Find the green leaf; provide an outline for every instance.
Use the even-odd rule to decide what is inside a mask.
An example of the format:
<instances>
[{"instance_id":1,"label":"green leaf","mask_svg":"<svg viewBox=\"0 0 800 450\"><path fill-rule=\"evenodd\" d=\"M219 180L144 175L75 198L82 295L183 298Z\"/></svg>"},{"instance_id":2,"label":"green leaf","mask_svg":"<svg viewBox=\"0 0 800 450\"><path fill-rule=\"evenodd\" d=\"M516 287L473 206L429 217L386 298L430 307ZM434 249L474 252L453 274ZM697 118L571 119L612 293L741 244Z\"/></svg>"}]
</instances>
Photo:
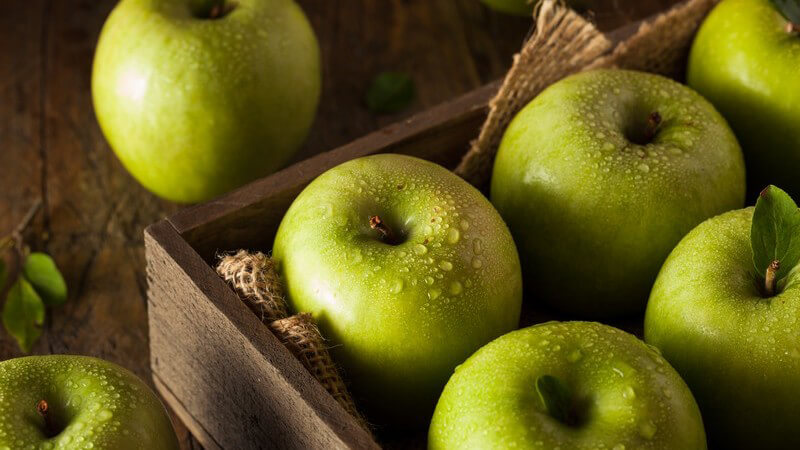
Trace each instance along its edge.
<instances>
[{"instance_id":1,"label":"green leaf","mask_svg":"<svg viewBox=\"0 0 800 450\"><path fill-rule=\"evenodd\" d=\"M29 255L26 260L23 267L23 274L40 296L44 303L49 306L54 306L63 304L67 298L67 287L65 281L52 258L48 254L35 252Z\"/></svg>"},{"instance_id":2,"label":"green leaf","mask_svg":"<svg viewBox=\"0 0 800 450\"><path fill-rule=\"evenodd\" d=\"M392 113L397 112L407 107L411 102L415 95L415 89L413 81L410 76L404 73L396 72L383 72L376 76L372 81L366 95L366 104L371 111L378 113Z\"/></svg>"},{"instance_id":3,"label":"green leaf","mask_svg":"<svg viewBox=\"0 0 800 450\"><path fill-rule=\"evenodd\" d=\"M537 379L536 384L537 391L549 415L563 423L567 424L571 421L572 395L568 386L559 379L550 375L542 375Z\"/></svg>"},{"instance_id":4,"label":"green leaf","mask_svg":"<svg viewBox=\"0 0 800 450\"><path fill-rule=\"evenodd\" d=\"M23 277L19 277L10 290L2 312L3 323L7 331L15 338L23 352L28 353L36 341L41 336L45 313L44 303L28 281Z\"/></svg>"},{"instance_id":5,"label":"green leaf","mask_svg":"<svg viewBox=\"0 0 800 450\"><path fill-rule=\"evenodd\" d=\"M772 0L774 7L790 22L796 24L800 24L800 1L796 0Z\"/></svg>"},{"instance_id":6,"label":"green leaf","mask_svg":"<svg viewBox=\"0 0 800 450\"><path fill-rule=\"evenodd\" d=\"M780 266L775 275L775 282L779 281L789 273L797 264L800 259L800 211L795 203L787 193L777 187L770 185L761 192L757 201L752 221L750 237L753 254L753 262L756 273L763 277L772 261L778 261Z\"/></svg>"}]
</instances>

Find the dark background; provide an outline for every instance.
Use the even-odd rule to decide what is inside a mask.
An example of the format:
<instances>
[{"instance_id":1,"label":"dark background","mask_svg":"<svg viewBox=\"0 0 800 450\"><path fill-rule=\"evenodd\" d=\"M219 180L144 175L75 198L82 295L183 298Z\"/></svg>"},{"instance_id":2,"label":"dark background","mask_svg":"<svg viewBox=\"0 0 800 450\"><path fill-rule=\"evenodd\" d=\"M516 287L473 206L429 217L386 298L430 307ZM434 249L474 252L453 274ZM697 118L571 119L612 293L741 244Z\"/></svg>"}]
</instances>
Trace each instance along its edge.
<instances>
[{"instance_id":1,"label":"dark background","mask_svg":"<svg viewBox=\"0 0 800 450\"><path fill-rule=\"evenodd\" d=\"M27 0L5 2L0 17L0 236L13 230L33 203L40 199L44 207L24 233L32 249L50 252L63 272L70 290L67 304L48 313L43 336L33 349L35 354L60 353L92 355L116 362L150 382L142 228L180 208L145 191L124 170L102 137L93 113L90 92L91 60L100 29L116 0ZM297 159L334 148L368 132L502 77L530 29L533 20L492 12L476 0L300 0L320 40L323 61L324 87L315 127ZM364 92L373 76L384 69L408 72L414 79L418 93L412 105L401 113L387 116L372 115L363 104ZM669 0L614 0L596 2L594 18L606 29L628 22L643 4L667 4ZM21 355L13 339L0 329L0 361ZM172 416L183 448L200 448L179 421Z\"/></svg>"}]
</instances>

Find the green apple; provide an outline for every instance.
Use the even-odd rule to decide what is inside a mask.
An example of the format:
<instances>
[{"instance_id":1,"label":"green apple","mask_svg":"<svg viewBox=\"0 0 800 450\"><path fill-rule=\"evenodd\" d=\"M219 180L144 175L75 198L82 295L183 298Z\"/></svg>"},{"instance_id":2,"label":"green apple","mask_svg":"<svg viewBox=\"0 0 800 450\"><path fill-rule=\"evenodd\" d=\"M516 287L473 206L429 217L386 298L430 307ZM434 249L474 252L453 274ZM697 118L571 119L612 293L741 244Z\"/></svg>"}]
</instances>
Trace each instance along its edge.
<instances>
[{"instance_id":1,"label":"green apple","mask_svg":"<svg viewBox=\"0 0 800 450\"><path fill-rule=\"evenodd\" d=\"M426 423L453 368L482 345L518 326L522 291L520 262L511 235L499 215L479 191L440 165L407 156L388 154L359 158L337 166L314 180L294 201L281 223L272 249L294 310L312 313L330 344L334 359L341 365L360 406L364 406L371 420L403 427Z\"/></svg>"},{"instance_id":2,"label":"green apple","mask_svg":"<svg viewBox=\"0 0 800 450\"><path fill-rule=\"evenodd\" d=\"M506 449L510 448L579 450L584 449L673 449L690 450L707 448L700 412L690 391L672 367L653 349L632 335L608 326L591 322L548 322L504 335L482 348L456 369L440 398L429 431L428 449Z\"/></svg>"},{"instance_id":3,"label":"green apple","mask_svg":"<svg viewBox=\"0 0 800 450\"><path fill-rule=\"evenodd\" d=\"M54 449L59 448L124 450L129 449L178 450L178 443L166 411L154 393L140 380L127 370L105 361L89 357L66 355L49 355L18 358L0 362L0 449Z\"/></svg>"},{"instance_id":4,"label":"green apple","mask_svg":"<svg viewBox=\"0 0 800 450\"><path fill-rule=\"evenodd\" d=\"M748 167L749 185L759 187L774 182L783 186L793 195L800 195L800 135L800 85L797 81L800 70L800 34L778 10L770 0L727 0L717 5L700 27L690 53L687 76L688 84L714 104L730 123L743 148Z\"/></svg>"},{"instance_id":5,"label":"green apple","mask_svg":"<svg viewBox=\"0 0 800 450\"><path fill-rule=\"evenodd\" d=\"M751 246L751 226L755 209L747 208L726 213L704 222L688 234L672 252L662 268L651 293L645 319L645 340L660 348L664 356L684 378L694 393L703 413L711 445L726 449L800 449L800 282L800 273L792 270L794 264L782 264L787 274L772 295L766 294L766 278L756 274ZM798 242L800 227L790 235ZM795 217L800 214L794 206Z\"/></svg>"},{"instance_id":6,"label":"green apple","mask_svg":"<svg viewBox=\"0 0 800 450\"><path fill-rule=\"evenodd\" d=\"M682 236L706 218L743 205L745 190L744 160L733 133L712 106L692 90L661 76L631 71L603 70L575 74L548 87L517 114L505 132L496 157L491 184L491 200L508 224L519 247L526 284L535 287L543 299L559 309L584 316L607 317L644 311L649 290L663 261Z\"/></svg>"},{"instance_id":7,"label":"green apple","mask_svg":"<svg viewBox=\"0 0 800 450\"><path fill-rule=\"evenodd\" d=\"M480 0L485 4L491 8L504 13L522 16L526 16L530 17L532 15L533 7L533 0Z\"/></svg>"},{"instance_id":8,"label":"green apple","mask_svg":"<svg viewBox=\"0 0 800 450\"><path fill-rule=\"evenodd\" d=\"M315 115L321 84L319 48L314 34L301 9L292 0L122 0L111 13L102 30L95 54L92 78L92 90L95 112L104 134L126 169L148 189L165 198L180 202L203 201L280 168L303 142Z\"/></svg>"}]
</instances>

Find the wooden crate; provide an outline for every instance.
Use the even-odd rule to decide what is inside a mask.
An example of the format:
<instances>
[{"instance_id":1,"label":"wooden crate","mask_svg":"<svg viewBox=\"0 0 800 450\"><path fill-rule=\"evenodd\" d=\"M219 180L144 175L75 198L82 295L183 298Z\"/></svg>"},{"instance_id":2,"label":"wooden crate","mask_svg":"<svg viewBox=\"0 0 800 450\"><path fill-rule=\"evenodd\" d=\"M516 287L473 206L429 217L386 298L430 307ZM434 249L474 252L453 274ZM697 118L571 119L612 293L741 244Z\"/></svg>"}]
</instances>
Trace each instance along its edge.
<instances>
[{"instance_id":1,"label":"wooden crate","mask_svg":"<svg viewBox=\"0 0 800 450\"><path fill-rule=\"evenodd\" d=\"M187 208L145 229L149 291L148 304L152 370L155 386L205 448L379 448L379 444L356 423L239 299L212 268L217 252L239 249L269 250L281 219L293 200L310 181L330 168L351 159L377 153L403 153L433 161L451 169L458 164L486 118L488 103L501 85L495 82L331 151L308 159L210 202ZM606 34L615 43L633 34L647 18ZM392 444L391 440L379 435L382 444ZM424 436L416 442L424 444Z\"/></svg>"}]
</instances>

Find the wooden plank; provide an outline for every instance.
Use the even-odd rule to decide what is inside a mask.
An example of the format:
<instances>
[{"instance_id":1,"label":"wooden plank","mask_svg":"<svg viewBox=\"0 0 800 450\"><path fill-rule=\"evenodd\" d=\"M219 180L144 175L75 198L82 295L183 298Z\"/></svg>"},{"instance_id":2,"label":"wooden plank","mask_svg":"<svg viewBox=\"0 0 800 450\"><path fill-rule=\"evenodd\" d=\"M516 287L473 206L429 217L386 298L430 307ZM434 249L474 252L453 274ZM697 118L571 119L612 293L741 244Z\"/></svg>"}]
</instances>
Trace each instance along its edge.
<instances>
[{"instance_id":1,"label":"wooden plank","mask_svg":"<svg viewBox=\"0 0 800 450\"><path fill-rule=\"evenodd\" d=\"M163 221L149 227L144 234L148 258L150 346L152 370L180 403L178 408L188 411L195 422L222 448L248 448L255 445L270 448L377 448L377 444L268 330L201 258L178 234L169 222Z\"/></svg>"}]
</instances>

